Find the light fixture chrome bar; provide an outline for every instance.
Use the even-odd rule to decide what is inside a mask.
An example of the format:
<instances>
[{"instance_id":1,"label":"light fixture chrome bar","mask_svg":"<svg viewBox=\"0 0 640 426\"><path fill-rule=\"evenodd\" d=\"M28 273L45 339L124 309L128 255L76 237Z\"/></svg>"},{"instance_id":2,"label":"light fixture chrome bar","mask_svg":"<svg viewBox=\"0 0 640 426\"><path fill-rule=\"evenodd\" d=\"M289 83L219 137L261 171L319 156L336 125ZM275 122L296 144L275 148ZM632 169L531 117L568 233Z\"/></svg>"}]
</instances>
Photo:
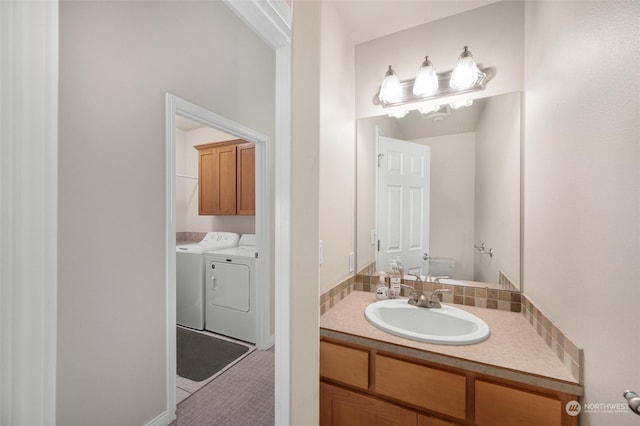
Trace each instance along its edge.
<instances>
[{"instance_id":1,"label":"light fixture chrome bar","mask_svg":"<svg viewBox=\"0 0 640 426\"><path fill-rule=\"evenodd\" d=\"M438 74L439 88L434 94L427 96L417 96L413 94L413 85L415 80L413 79L400 82L400 86L402 91L402 95L397 101L391 102L383 102L379 100L377 96L374 97L377 104L381 105L385 108L409 104L439 98L483 90L485 85L493 76L493 68L486 68L478 71L478 79L472 87L462 90L454 89L449 86L449 83L452 71Z\"/></svg>"}]
</instances>

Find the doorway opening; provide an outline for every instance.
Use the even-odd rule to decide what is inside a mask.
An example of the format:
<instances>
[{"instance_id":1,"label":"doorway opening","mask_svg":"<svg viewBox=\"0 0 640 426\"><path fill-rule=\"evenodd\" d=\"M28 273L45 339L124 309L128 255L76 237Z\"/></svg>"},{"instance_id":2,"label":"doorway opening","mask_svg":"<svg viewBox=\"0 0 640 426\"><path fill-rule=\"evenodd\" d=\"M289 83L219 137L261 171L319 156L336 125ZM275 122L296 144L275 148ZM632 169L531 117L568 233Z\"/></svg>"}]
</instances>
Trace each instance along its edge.
<instances>
[{"instance_id":1,"label":"doorway opening","mask_svg":"<svg viewBox=\"0 0 640 426\"><path fill-rule=\"evenodd\" d=\"M165 101L166 145L166 214L165 242L166 264L165 278L166 286L167 334L166 338L167 368L167 405L169 413L175 413L176 405L176 292L176 226L177 222L176 203L176 121L183 118L192 122L255 145L255 222L254 226L256 254L255 265L255 275L260 278L256 283L255 289L256 311L256 348L264 350L274 345L274 326L272 320L274 290L271 275L270 199L269 156L269 138L256 131L171 94L167 93Z\"/></svg>"}]
</instances>

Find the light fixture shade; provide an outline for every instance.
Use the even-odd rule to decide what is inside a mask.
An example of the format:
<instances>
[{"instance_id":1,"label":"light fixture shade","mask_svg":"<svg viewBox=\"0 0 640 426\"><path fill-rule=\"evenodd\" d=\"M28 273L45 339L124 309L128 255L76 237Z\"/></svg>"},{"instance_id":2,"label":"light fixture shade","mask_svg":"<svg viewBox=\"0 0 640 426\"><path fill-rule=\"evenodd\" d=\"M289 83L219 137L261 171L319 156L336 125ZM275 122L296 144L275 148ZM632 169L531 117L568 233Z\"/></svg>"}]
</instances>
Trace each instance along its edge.
<instances>
[{"instance_id":1,"label":"light fixture shade","mask_svg":"<svg viewBox=\"0 0 640 426\"><path fill-rule=\"evenodd\" d=\"M451 103L450 106L453 109L457 109L470 106L473 104L473 100L469 99L468 100L464 100Z\"/></svg>"},{"instance_id":2,"label":"light fixture shade","mask_svg":"<svg viewBox=\"0 0 640 426\"><path fill-rule=\"evenodd\" d=\"M404 117L408 114L409 110L401 110L403 111L399 111L393 112L388 114L388 116L393 118L397 118L399 119Z\"/></svg>"},{"instance_id":3,"label":"light fixture shade","mask_svg":"<svg viewBox=\"0 0 640 426\"><path fill-rule=\"evenodd\" d=\"M417 96L428 96L433 94L439 89L438 77L431 61L430 62L427 55L419 70L413 86L413 94Z\"/></svg>"},{"instance_id":4,"label":"light fixture shade","mask_svg":"<svg viewBox=\"0 0 640 426\"><path fill-rule=\"evenodd\" d=\"M478 81L478 69L472 55L467 46L466 45L453 69L450 80L450 87L457 90L463 90L471 87Z\"/></svg>"},{"instance_id":5,"label":"light fixture shade","mask_svg":"<svg viewBox=\"0 0 640 426\"><path fill-rule=\"evenodd\" d=\"M426 115L432 113L440 111L442 108L442 106L440 105L437 105L429 107L424 107L418 108L418 110L422 115Z\"/></svg>"},{"instance_id":6,"label":"light fixture shade","mask_svg":"<svg viewBox=\"0 0 640 426\"><path fill-rule=\"evenodd\" d=\"M399 80L397 76L390 65L388 71L387 71L383 80L379 94L379 100L384 103L388 103L398 101L402 96L402 91Z\"/></svg>"}]
</instances>

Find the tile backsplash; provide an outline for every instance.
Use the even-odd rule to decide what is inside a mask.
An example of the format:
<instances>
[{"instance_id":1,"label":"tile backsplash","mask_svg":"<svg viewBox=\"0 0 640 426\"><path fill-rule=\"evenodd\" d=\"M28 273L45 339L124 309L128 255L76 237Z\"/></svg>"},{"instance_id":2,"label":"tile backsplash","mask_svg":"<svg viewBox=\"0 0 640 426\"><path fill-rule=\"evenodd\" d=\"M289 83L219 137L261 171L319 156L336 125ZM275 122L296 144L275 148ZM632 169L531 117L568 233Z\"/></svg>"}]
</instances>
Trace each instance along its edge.
<instances>
[{"instance_id":1,"label":"tile backsplash","mask_svg":"<svg viewBox=\"0 0 640 426\"><path fill-rule=\"evenodd\" d=\"M348 279L342 282L330 290L324 293L320 297L320 315L322 315L331 308L337 303L353 291L355 286L356 277L353 276Z\"/></svg>"},{"instance_id":2,"label":"tile backsplash","mask_svg":"<svg viewBox=\"0 0 640 426\"><path fill-rule=\"evenodd\" d=\"M176 232L176 243L193 242L197 242L202 240L207 233L205 232Z\"/></svg>"},{"instance_id":3,"label":"tile backsplash","mask_svg":"<svg viewBox=\"0 0 640 426\"><path fill-rule=\"evenodd\" d=\"M435 283L403 280L403 284L414 287L418 291L430 292L436 289L446 289L450 291L442 294L442 301L446 303L452 303L470 306L474 306L491 309L496 309L514 312L521 312L521 293L509 290L495 289ZM378 276L364 275L358 274L355 279L354 289L360 291L375 292L375 288L378 280ZM407 290L403 288L403 296L408 296Z\"/></svg>"},{"instance_id":4,"label":"tile backsplash","mask_svg":"<svg viewBox=\"0 0 640 426\"><path fill-rule=\"evenodd\" d=\"M565 334L542 313L527 297L523 295L522 300L523 314L541 337L551 349L579 383L583 385L583 364L584 354L583 349L578 348Z\"/></svg>"}]
</instances>

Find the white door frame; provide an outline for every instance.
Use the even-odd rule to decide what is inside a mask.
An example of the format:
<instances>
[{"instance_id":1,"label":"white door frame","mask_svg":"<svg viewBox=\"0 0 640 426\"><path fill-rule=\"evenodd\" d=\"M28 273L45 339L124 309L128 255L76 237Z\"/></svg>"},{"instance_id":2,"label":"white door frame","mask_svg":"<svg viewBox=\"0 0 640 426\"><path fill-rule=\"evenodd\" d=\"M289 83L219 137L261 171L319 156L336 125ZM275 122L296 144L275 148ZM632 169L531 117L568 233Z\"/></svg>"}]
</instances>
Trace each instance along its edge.
<instances>
[{"instance_id":1,"label":"white door frame","mask_svg":"<svg viewBox=\"0 0 640 426\"><path fill-rule=\"evenodd\" d=\"M271 290L270 279L271 275L270 224L270 193L269 164L270 138L242 125L171 94L167 93L165 97L166 190L165 194L166 206L165 240L166 260L165 280L166 302L166 315L167 391L167 401L168 413L175 413L176 371L176 267L175 243L176 227L176 131L175 116L179 115L244 140L255 144L256 174L256 211L255 215L256 237L256 249L259 254L256 264L256 318L259 326L256 332L256 346L260 349L267 349L273 345L274 338L271 331Z\"/></svg>"},{"instance_id":2,"label":"white door frame","mask_svg":"<svg viewBox=\"0 0 640 426\"><path fill-rule=\"evenodd\" d=\"M57 309L58 149L58 45L59 9L57 1L26 2L22 1L0 1L0 259L0 425L34 424L56 424Z\"/></svg>"},{"instance_id":3,"label":"white door frame","mask_svg":"<svg viewBox=\"0 0 640 426\"><path fill-rule=\"evenodd\" d=\"M275 152L275 242L274 270L275 286L275 425L290 425L290 377L290 359L291 339L290 324L291 254L291 9L285 0L223 0L233 11L267 43L273 47L276 55L275 132L274 148Z\"/></svg>"},{"instance_id":4,"label":"white door frame","mask_svg":"<svg viewBox=\"0 0 640 426\"><path fill-rule=\"evenodd\" d=\"M275 424L287 426L290 422L290 286L291 220L290 215L291 193L291 9L285 0L252 0L242 1L224 0L228 7L254 31L264 41L273 48L276 56L275 85L275 139L272 144L275 151L275 216L273 222L275 226L275 254L273 259L275 283L275 396ZM173 277L173 286L167 278L167 342L175 342L175 200L167 196L167 222L167 236L173 236L172 244L167 244L167 259L174 258L173 265L167 264L167 277ZM170 423L175 417L175 348L167 350L167 411ZM245 140L267 143L259 135L245 128L239 129L223 117L208 117L217 122L212 126L231 134L236 134ZM175 161L170 161L169 157L175 154L175 140L172 152L167 152L167 182L167 188L175 184ZM180 115L202 122L197 116L189 116L191 105L172 96L173 108L182 108ZM256 234L270 236L270 223L264 214L260 221L256 218ZM171 115L167 111L166 135L175 134L175 113ZM270 261L263 257L267 270ZM264 191L263 196L269 198L269 191ZM268 254L270 245L262 253ZM244 129L246 134L237 134ZM269 156L264 155L266 162Z\"/></svg>"}]
</instances>

